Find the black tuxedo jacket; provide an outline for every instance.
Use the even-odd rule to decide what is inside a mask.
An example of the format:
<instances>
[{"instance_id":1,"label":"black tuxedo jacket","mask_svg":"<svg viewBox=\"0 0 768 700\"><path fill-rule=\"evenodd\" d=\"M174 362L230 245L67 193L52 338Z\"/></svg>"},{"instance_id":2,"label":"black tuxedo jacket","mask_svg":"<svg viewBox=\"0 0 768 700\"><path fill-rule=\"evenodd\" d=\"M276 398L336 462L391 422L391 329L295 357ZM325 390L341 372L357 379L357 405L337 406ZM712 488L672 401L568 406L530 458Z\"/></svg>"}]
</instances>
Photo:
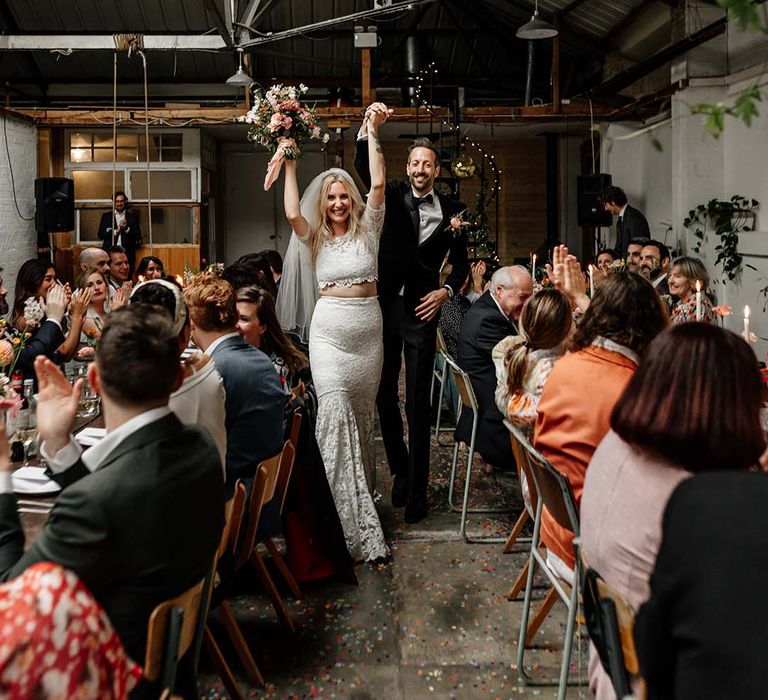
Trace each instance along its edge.
<instances>
[{"instance_id":1,"label":"black tuxedo jacket","mask_svg":"<svg viewBox=\"0 0 768 700\"><path fill-rule=\"evenodd\" d=\"M223 477L218 452L208 436L197 426L184 426L173 413L137 430L116 447L99 468L90 473L81 460L56 478L63 487L39 537L26 552L14 494L0 494L0 579L7 582L37 562L50 561L76 573L106 612L131 658L143 665L148 619L155 605L182 592L209 573L224 521Z\"/></svg>"},{"instance_id":2,"label":"black tuxedo jacket","mask_svg":"<svg viewBox=\"0 0 768 700\"><path fill-rule=\"evenodd\" d=\"M457 349L457 363L469 376L479 408L476 448L486 461L498 467L508 469L514 466L509 434L503 423L503 417L495 404L496 375L492 355L494 346L507 336L517 334L517 327L500 310L487 290L472 306L465 316L460 332ZM455 433L457 439L470 444L473 411L463 408Z\"/></svg>"},{"instance_id":3,"label":"black tuxedo jacket","mask_svg":"<svg viewBox=\"0 0 768 700\"><path fill-rule=\"evenodd\" d=\"M126 213L126 227L121 231L120 238L116 243L124 248L132 262L136 248L140 246L142 242L142 235L141 233L138 214L128 210ZM103 241L103 247L106 249L113 245L112 238L113 230L115 227L114 216L114 212L110 211L103 214L101 218L98 230L98 238Z\"/></svg>"},{"instance_id":4,"label":"black tuxedo jacket","mask_svg":"<svg viewBox=\"0 0 768 700\"><path fill-rule=\"evenodd\" d=\"M65 336L59 324L46 320L41 325L27 341L20 353L16 367L20 370L25 378L33 378L37 382L36 375L33 367L35 358L39 355L43 355L53 360L57 349L65 341Z\"/></svg>"},{"instance_id":5,"label":"black tuxedo jacket","mask_svg":"<svg viewBox=\"0 0 768 700\"><path fill-rule=\"evenodd\" d=\"M629 240L640 237L651 238L648 222L642 212L628 204L623 216L617 220L616 227L616 244L615 253L616 257L622 259L626 257Z\"/></svg>"},{"instance_id":6,"label":"black tuxedo jacket","mask_svg":"<svg viewBox=\"0 0 768 700\"><path fill-rule=\"evenodd\" d=\"M768 528L768 475L759 472L725 471L698 474L680 484L669 499L662 523L662 540L651 579L651 596L638 612L634 629L641 674L646 678L649 699L706 700L757 699L766 697L766 650L768 646L768 550L765 545Z\"/></svg>"},{"instance_id":7,"label":"black tuxedo jacket","mask_svg":"<svg viewBox=\"0 0 768 700\"><path fill-rule=\"evenodd\" d=\"M456 235L450 230L450 218L466 210L466 206L435 191L443 213L443 219L434 232L423 244L419 245L418 229L413 216L411 203L412 189L409 181L391 180L387 183L385 198L386 212L378 259L378 295L383 300L396 298L404 287L405 308L412 311L426 294L439 288L440 271L447 252L452 271L446 283L457 294L465 282L469 270L468 263L466 234L462 232ZM370 178L367 141L358 140L355 152L355 169L366 187L370 187Z\"/></svg>"}]
</instances>

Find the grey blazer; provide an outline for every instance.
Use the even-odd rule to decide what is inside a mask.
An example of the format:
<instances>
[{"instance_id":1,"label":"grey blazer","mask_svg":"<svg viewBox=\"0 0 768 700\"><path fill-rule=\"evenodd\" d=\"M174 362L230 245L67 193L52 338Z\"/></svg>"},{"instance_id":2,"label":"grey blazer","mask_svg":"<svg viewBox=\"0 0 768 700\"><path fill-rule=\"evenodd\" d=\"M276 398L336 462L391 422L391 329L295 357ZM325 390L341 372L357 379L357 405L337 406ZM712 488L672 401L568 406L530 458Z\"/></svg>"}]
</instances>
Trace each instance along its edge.
<instances>
[{"instance_id":1,"label":"grey blazer","mask_svg":"<svg viewBox=\"0 0 768 700\"><path fill-rule=\"evenodd\" d=\"M13 493L0 495L0 580L10 580L41 560L56 563L78 575L106 612L131 657L143 665L149 616L157 603L181 593L208 573L224 522L224 498L220 457L210 438L195 426L185 426L172 413L136 431L117 446L100 467L91 473L81 461L56 478L63 487L39 537L25 553L24 538Z\"/></svg>"},{"instance_id":2,"label":"grey blazer","mask_svg":"<svg viewBox=\"0 0 768 700\"><path fill-rule=\"evenodd\" d=\"M211 356L223 381L225 392L227 447L226 462L227 486L230 490L238 478L249 479L254 476L256 468L261 461L275 455L281 450L284 441L283 414L286 398L279 378L269 357L263 352L248 344L238 335L223 340L212 352Z\"/></svg>"}]
</instances>

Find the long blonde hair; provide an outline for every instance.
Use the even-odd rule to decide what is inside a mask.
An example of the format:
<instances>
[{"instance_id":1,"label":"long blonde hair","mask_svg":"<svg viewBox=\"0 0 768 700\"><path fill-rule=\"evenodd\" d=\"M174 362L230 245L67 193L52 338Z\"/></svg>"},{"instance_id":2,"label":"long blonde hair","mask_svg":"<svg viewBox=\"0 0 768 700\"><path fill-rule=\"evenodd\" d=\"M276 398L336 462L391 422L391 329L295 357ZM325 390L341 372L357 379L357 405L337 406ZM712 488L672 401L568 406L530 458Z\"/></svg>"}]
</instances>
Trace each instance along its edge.
<instances>
[{"instance_id":1,"label":"long blonde hair","mask_svg":"<svg viewBox=\"0 0 768 700\"><path fill-rule=\"evenodd\" d=\"M311 224L308 236L308 243L310 251L310 257L313 267L316 261L318 253L324 242L331 240L334 235L327 219L326 210L328 195L333 183L342 183L350 198L351 205L347 235L351 238L356 238L361 234L360 223L365 205L356 187L350 187L351 181L337 170L328 173L321 182L320 193L315 204L316 208L314 219L317 223L313 227Z\"/></svg>"},{"instance_id":2,"label":"long blonde hair","mask_svg":"<svg viewBox=\"0 0 768 700\"><path fill-rule=\"evenodd\" d=\"M504 361L507 371L507 383L510 394L514 394L522 388L529 370L528 361L528 353L532 350L556 348L566 340L571 330L573 322L570 303L563 293L556 289L544 289L531 296L523 307L519 321L520 334L517 343L507 351Z\"/></svg>"}]
</instances>

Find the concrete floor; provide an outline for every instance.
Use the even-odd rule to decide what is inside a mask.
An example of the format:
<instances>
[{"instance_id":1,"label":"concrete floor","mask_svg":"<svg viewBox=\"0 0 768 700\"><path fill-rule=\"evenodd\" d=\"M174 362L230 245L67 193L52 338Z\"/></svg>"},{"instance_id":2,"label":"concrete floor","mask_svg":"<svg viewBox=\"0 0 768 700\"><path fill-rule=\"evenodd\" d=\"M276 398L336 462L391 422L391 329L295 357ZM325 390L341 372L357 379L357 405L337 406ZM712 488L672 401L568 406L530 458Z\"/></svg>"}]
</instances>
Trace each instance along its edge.
<instances>
[{"instance_id":1,"label":"concrete floor","mask_svg":"<svg viewBox=\"0 0 768 700\"><path fill-rule=\"evenodd\" d=\"M378 473L380 491L386 494L378 506L392 552L389 564L357 566L359 585L321 584L312 587L300 601L285 597L297 626L295 635L283 630L270 606L260 594L237 596L232 606L268 684L265 689L250 689L236 660L231 664L249 698L347 698L351 700L409 700L421 698L491 699L556 697L556 687L528 687L518 682L515 660L522 601L508 602L505 595L527 556L523 553L502 554L502 545L469 545L459 538L459 517L445 506L453 446L438 446L434 440L429 517L414 527L404 524L401 513L389 505L389 479L381 448ZM520 507L516 478L478 470L473 502L503 502L513 511L497 519L474 521L472 529L483 533L506 534ZM534 677L556 676L560 666L565 607L557 603L525 659ZM206 658L201 663L202 687L206 698L227 697ZM586 641L579 636L572 661L571 682L586 678ZM591 697L586 687L571 687L567 697ZM442 434L441 442L450 443L449 434ZM228 658L235 657L224 645ZM541 598L543 585L535 593Z\"/></svg>"}]
</instances>

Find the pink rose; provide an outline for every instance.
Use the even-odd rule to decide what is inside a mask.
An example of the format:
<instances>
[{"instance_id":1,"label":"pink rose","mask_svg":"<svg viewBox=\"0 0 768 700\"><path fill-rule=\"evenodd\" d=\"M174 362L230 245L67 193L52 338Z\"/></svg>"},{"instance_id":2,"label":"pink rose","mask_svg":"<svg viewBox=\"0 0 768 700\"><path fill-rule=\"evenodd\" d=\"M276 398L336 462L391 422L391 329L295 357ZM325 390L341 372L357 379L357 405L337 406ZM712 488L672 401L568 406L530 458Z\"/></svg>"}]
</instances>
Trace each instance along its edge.
<instances>
[{"instance_id":1,"label":"pink rose","mask_svg":"<svg viewBox=\"0 0 768 700\"><path fill-rule=\"evenodd\" d=\"M276 113L272 115L270 120L269 127L270 131L274 132L279 130L282 126L283 122L282 114Z\"/></svg>"}]
</instances>

